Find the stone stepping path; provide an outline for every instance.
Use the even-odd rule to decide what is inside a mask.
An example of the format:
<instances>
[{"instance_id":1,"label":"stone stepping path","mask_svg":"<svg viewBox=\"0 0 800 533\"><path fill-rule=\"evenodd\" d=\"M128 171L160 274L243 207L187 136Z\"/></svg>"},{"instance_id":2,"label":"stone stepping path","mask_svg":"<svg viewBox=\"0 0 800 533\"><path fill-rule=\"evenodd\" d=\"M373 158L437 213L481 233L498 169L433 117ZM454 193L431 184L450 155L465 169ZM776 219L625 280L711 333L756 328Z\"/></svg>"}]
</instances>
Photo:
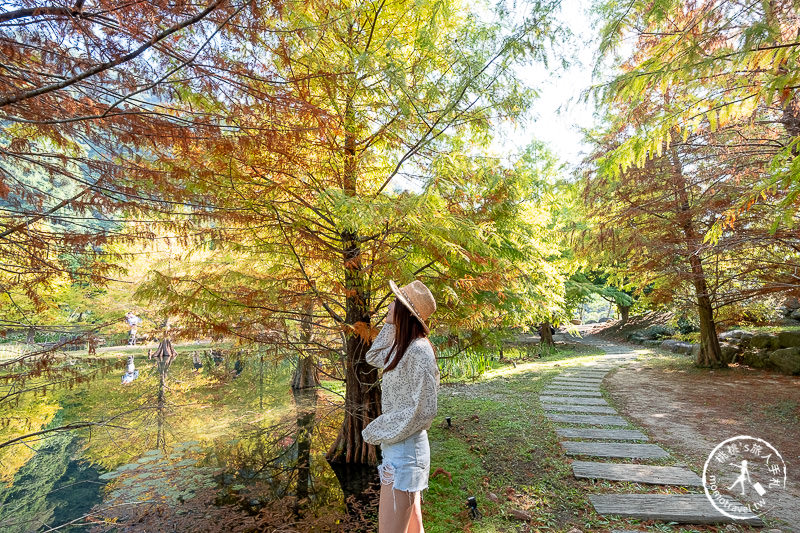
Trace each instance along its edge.
<instances>
[{"instance_id":1,"label":"stone stepping path","mask_svg":"<svg viewBox=\"0 0 800 533\"><path fill-rule=\"evenodd\" d=\"M553 388L543 389L542 394L545 395L553 395L585 397L602 397L602 395L599 391L591 390L574 390Z\"/></svg>"},{"instance_id":2,"label":"stone stepping path","mask_svg":"<svg viewBox=\"0 0 800 533\"><path fill-rule=\"evenodd\" d=\"M588 385L599 386L602 382L602 380L589 379L585 378L569 378L571 379L563 378L557 378L550 382L554 384L557 383L571 385Z\"/></svg>"},{"instance_id":3,"label":"stone stepping path","mask_svg":"<svg viewBox=\"0 0 800 533\"><path fill-rule=\"evenodd\" d=\"M575 477L580 478L614 480L650 484L673 485L697 487L702 487L702 480L698 475L684 468L665 466L656 466L637 464L621 464L581 461L573 461L572 466Z\"/></svg>"},{"instance_id":4,"label":"stone stepping path","mask_svg":"<svg viewBox=\"0 0 800 533\"><path fill-rule=\"evenodd\" d=\"M599 391L600 385L598 384L577 383L561 382L552 382L550 387L572 390L582 390Z\"/></svg>"},{"instance_id":5,"label":"stone stepping path","mask_svg":"<svg viewBox=\"0 0 800 533\"><path fill-rule=\"evenodd\" d=\"M763 521L754 515L749 518L734 520L722 514L714 508L704 494L596 494L588 496L598 514L611 515L648 520L660 520L668 522L688 523L693 524L742 523L758 526L764 526Z\"/></svg>"},{"instance_id":6,"label":"stone stepping path","mask_svg":"<svg viewBox=\"0 0 800 533\"><path fill-rule=\"evenodd\" d=\"M588 415L564 414L544 413L548 418L555 422L561 422L573 424L582 424L602 426L629 426L628 422L623 418L619 416L607 415Z\"/></svg>"},{"instance_id":7,"label":"stone stepping path","mask_svg":"<svg viewBox=\"0 0 800 533\"><path fill-rule=\"evenodd\" d=\"M541 404L545 411L563 412L586 413L611 414L616 414L616 411L612 408L608 406L594 405L574 405L562 403L546 403L548 404Z\"/></svg>"},{"instance_id":8,"label":"stone stepping path","mask_svg":"<svg viewBox=\"0 0 800 533\"><path fill-rule=\"evenodd\" d=\"M608 405L605 399L594 397L581 397L559 396L558 395L552 396L543 395L539 397L541 402L552 403L562 403L574 405Z\"/></svg>"},{"instance_id":9,"label":"stone stepping path","mask_svg":"<svg viewBox=\"0 0 800 533\"><path fill-rule=\"evenodd\" d=\"M637 429L624 429L630 424L614 410L602 396L601 389L603 379L609 371L635 358L633 351L611 345L618 353L610 353L606 346L601 347L608 352L602 359L578 368L572 368L557 376L540 392L540 400L546 416L555 423L569 425L555 428L557 435L564 439L561 443L567 455L605 458L634 459L638 461L665 460L672 456L657 444L647 443L648 437ZM740 523L763 525L762 521L755 516L743 521L734 520L718 512L703 493L681 494L590 494L589 498L598 514L649 520L695 524ZM584 479L595 479L666 486L679 486L695 489L703 484L697 473L681 466L669 466L574 460L572 464L574 477ZM574 427L573 425L592 426L596 427Z\"/></svg>"},{"instance_id":10,"label":"stone stepping path","mask_svg":"<svg viewBox=\"0 0 800 533\"><path fill-rule=\"evenodd\" d=\"M654 444L643 444L621 443L563 441L561 443L568 455L624 458L639 459L661 459L669 457L669 453L659 446Z\"/></svg>"},{"instance_id":11,"label":"stone stepping path","mask_svg":"<svg viewBox=\"0 0 800 533\"><path fill-rule=\"evenodd\" d=\"M592 439L627 441L648 441L649 439L645 434L637 430L611 429L583 428L575 427L556 428L557 435L567 438Z\"/></svg>"}]
</instances>

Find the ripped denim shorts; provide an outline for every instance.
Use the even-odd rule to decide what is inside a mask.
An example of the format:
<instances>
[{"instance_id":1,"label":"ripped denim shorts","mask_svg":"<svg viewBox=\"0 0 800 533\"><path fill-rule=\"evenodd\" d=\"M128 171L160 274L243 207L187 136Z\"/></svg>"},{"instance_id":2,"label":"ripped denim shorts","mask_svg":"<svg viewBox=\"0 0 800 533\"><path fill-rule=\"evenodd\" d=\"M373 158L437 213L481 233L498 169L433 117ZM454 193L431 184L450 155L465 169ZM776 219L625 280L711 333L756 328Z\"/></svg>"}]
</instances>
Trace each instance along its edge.
<instances>
[{"instance_id":1,"label":"ripped denim shorts","mask_svg":"<svg viewBox=\"0 0 800 533\"><path fill-rule=\"evenodd\" d=\"M428 483L430 464L430 449L426 431L423 430L408 437L404 440L393 444L381 445L382 459L382 464L378 467L381 483L387 485L394 483L394 489L402 491L413 492L421 491L428 488Z\"/></svg>"}]
</instances>

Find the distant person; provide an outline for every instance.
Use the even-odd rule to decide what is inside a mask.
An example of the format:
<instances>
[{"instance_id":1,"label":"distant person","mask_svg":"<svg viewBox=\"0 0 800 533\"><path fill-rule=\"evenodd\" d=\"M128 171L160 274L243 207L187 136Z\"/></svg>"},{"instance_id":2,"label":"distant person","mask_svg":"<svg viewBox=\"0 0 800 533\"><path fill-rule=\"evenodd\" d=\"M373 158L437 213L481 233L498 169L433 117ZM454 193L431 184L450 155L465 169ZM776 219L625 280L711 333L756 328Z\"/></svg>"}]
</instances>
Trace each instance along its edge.
<instances>
[{"instance_id":1,"label":"distant person","mask_svg":"<svg viewBox=\"0 0 800 533\"><path fill-rule=\"evenodd\" d=\"M136 345L138 327L142 320L140 317L136 316L133 312L129 311L125 317L125 321L128 325L130 329L129 334L128 345Z\"/></svg>"},{"instance_id":2,"label":"distant person","mask_svg":"<svg viewBox=\"0 0 800 533\"><path fill-rule=\"evenodd\" d=\"M199 352L195 351L194 353L193 351L192 357L194 372L198 372L203 366L199 353Z\"/></svg>"},{"instance_id":3,"label":"distant person","mask_svg":"<svg viewBox=\"0 0 800 533\"><path fill-rule=\"evenodd\" d=\"M430 450L427 434L437 410L437 398L440 376L432 344L428 338L429 331L426 321L437 308L431 291L419 280L400 288L390 280L390 287L396 297L389 307L386 322L366 355L367 363L382 369L382 414L361 431L365 442L380 445L383 459L378 469L381 485L379 508L379 533L415 533L423 531L421 507L421 491L428 488L430 464Z\"/></svg>"},{"instance_id":4,"label":"distant person","mask_svg":"<svg viewBox=\"0 0 800 533\"><path fill-rule=\"evenodd\" d=\"M128 359L127 365L127 369L126 373L122 377L122 384L127 384L137 379L139 375L139 371L135 367L134 359L134 355L132 353Z\"/></svg>"},{"instance_id":5,"label":"distant person","mask_svg":"<svg viewBox=\"0 0 800 533\"><path fill-rule=\"evenodd\" d=\"M234 365L234 369L235 375L234 377L238 377L242 372L244 368L244 364L240 358L237 358Z\"/></svg>"}]
</instances>

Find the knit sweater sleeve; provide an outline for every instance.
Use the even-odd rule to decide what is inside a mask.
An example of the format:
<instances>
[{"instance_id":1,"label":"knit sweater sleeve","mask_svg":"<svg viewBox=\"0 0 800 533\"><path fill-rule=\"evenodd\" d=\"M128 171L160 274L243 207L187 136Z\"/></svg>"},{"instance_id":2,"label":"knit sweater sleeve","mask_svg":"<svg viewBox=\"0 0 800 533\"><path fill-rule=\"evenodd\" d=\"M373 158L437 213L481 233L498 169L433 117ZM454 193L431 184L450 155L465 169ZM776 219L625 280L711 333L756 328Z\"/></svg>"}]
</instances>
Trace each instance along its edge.
<instances>
[{"instance_id":1,"label":"knit sweater sleeve","mask_svg":"<svg viewBox=\"0 0 800 533\"><path fill-rule=\"evenodd\" d=\"M403 406L399 409L384 413L371 422L361 433L367 443L387 445L398 442L421 430L430 428L437 411L437 397L439 385L439 374L433 350L421 343L409 349L403 359L409 358L406 374L403 378L398 391L404 399ZM391 372L400 370L399 366Z\"/></svg>"},{"instance_id":2,"label":"knit sweater sleeve","mask_svg":"<svg viewBox=\"0 0 800 533\"><path fill-rule=\"evenodd\" d=\"M379 368L383 368L385 358L391 348L395 338L395 324L385 323L381 330L373 341L372 346L365 355L366 361L371 365Z\"/></svg>"}]
</instances>

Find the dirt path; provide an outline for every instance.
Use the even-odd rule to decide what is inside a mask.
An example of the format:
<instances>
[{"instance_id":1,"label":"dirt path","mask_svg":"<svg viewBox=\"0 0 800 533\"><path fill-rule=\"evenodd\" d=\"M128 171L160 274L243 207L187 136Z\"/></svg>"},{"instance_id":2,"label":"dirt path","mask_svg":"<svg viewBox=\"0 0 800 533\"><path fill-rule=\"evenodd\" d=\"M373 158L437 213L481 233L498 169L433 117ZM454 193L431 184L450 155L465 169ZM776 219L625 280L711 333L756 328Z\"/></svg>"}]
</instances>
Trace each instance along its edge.
<instances>
[{"instance_id":1,"label":"dirt path","mask_svg":"<svg viewBox=\"0 0 800 533\"><path fill-rule=\"evenodd\" d=\"M739 435L748 435L768 440L782 455L788 467L787 491L769 503L774 506L765 518L780 521L779 527L784 531L800 531L800 407L800 379L742 367L713 371L694 369L689 360L671 360L660 358L653 351L613 343L587 334L583 339L573 339L590 345L639 352L644 357L607 377L604 383L621 413L645 429L654 441L663 444L685 459L689 467L700 473L709 454L717 444L728 438Z\"/></svg>"}]
</instances>

